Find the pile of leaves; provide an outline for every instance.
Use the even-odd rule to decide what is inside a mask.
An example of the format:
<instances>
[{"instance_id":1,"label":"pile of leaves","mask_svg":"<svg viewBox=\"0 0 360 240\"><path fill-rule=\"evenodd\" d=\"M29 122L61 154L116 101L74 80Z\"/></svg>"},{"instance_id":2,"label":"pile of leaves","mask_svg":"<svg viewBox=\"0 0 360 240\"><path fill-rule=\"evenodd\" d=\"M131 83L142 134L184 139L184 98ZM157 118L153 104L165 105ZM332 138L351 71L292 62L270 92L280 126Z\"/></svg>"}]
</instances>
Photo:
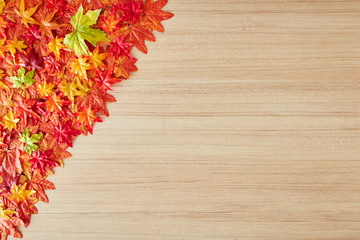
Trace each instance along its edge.
<instances>
[{"instance_id":1,"label":"pile of leaves","mask_svg":"<svg viewBox=\"0 0 360 240\"><path fill-rule=\"evenodd\" d=\"M45 179L48 175L52 175L54 167L63 166L62 160L71 156L67 149L73 146L73 140L80 134L92 133L94 123L102 121L100 116L109 116L105 103L115 101L114 97L108 93L113 84L128 78L130 72L137 71L135 64L137 60L131 54L131 49L135 47L146 54L145 40L155 41L153 30L164 32L161 21L171 18L172 14L161 10L168 0L98 0L0 0L0 212L0 223L1 239L5 240L10 235L16 238L23 237L16 227L20 225L28 226L31 214L36 214L38 209L33 205L39 201L49 202L44 190L54 189L54 185Z\"/></svg>"}]
</instances>

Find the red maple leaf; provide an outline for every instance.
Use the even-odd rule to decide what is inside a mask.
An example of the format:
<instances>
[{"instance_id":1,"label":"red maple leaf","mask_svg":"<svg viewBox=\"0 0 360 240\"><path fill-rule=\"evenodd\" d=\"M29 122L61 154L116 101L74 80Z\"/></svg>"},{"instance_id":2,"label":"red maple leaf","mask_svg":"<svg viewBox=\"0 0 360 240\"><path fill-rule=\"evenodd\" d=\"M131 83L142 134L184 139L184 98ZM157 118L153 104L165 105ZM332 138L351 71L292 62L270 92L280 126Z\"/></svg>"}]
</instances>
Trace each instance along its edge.
<instances>
[{"instance_id":1,"label":"red maple leaf","mask_svg":"<svg viewBox=\"0 0 360 240\"><path fill-rule=\"evenodd\" d=\"M115 42L110 42L111 46L108 51L113 53L113 54L117 59L120 55L124 55L131 59L133 58L130 53L130 52L132 45L131 43L128 43L124 41L124 37L122 36L116 38Z\"/></svg>"},{"instance_id":2,"label":"red maple leaf","mask_svg":"<svg viewBox=\"0 0 360 240\"><path fill-rule=\"evenodd\" d=\"M82 132L71 127L72 123L72 120L69 120L64 123L59 122L57 126L54 127L54 133L53 137L57 140L57 144L59 145L62 143L66 143L69 147L73 147L72 140Z\"/></svg>"},{"instance_id":3,"label":"red maple leaf","mask_svg":"<svg viewBox=\"0 0 360 240\"><path fill-rule=\"evenodd\" d=\"M108 90L113 90L111 86L113 84L121 81L121 79L112 77L113 71L112 69L108 69L108 70L104 72L102 71L96 71L96 77L94 78L95 82L95 87L98 88L99 88L104 92Z\"/></svg>"},{"instance_id":4,"label":"red maple leaf","mask_svg":"<svg viewBox=\"0 0 360 240\"><path fill-rule=\"evenodd\" d=\"M140 19L140 15L143 11L142 6L142 1L129 0L128 3L124 4L115 5L115 8L123 12L121 20L124 21L130 21L131 23L132 24Z\"/></svg>"},{"instance_id":5,"label":"red maple leaf","mask_svg":"<svg viewBox=\"0 0 360 240\"><path fill-rule=\"evenodd\" d=\"M40 151L38 148L37 151L32 153L31 157L32 157L29 161L29 162L31 165L31 169L33 172L36 168L42 176L44 176L46 168L52 168L57 166L57 163L51 160L50 161L50 156L53 150L51 149L41 152Z\"/></svg>"}]
</instances>

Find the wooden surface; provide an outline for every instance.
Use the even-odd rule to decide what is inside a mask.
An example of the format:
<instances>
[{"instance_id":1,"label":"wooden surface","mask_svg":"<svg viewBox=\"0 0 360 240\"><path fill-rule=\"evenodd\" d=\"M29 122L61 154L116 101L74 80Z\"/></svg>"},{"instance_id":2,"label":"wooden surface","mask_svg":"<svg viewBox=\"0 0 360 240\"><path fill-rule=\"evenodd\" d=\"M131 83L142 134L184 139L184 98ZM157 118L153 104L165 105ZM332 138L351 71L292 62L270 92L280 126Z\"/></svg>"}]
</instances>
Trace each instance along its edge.
<instances>
[{"instance_id":1,"label":"wooden surface","mask_svg":"<svg viewBox=\"0 0 360 240\"><path fill-rule=\"evenodd\" d=\"M25 240L65 239L70 240L256 240L360 240L360 1L232 0L171 0L165 8L176 16L165 24L165 34L156 34L157 42L149 44L149 55L137 54L139 72L132 74L131 79L116 86L117 103L109 104L110 117L95 126L94 136L78 138L72 151L73 157L65 161L65 168L56 170L55 176L49 178L58 189L48 192L50 204L38 204L39 214L33 217L29 229L21 229Z\"/></svg>"}]
</instances>

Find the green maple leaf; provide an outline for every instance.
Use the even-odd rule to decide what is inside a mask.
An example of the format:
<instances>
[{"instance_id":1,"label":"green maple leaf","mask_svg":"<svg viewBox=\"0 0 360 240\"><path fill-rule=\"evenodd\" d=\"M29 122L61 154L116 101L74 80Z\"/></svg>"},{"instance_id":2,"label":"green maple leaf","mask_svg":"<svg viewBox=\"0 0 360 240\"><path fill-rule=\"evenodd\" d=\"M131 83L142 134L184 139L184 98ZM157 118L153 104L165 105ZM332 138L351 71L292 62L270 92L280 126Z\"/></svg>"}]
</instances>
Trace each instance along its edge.
<instances>
[{"instance_id":1,"label":"green maple leaf","mask_svg":"<svg viewBox=\"0 0 360 240\"><path fill-rule=\"evenodd\" d=\"M96 46L96 43L100 41L109 41L106 36L106 35L102 30L90 28L90 26L96 23L101 11L100 9L88 11L84 16L83 12L83 8L84 7L80 6L76 14L70 17L70 22L74 29L72 33L66 35L63 41L64 45L69 48L73 49L76 55L87 55L88 48L84 40L88 41L94 46Z\"/></svg>"},{"instance_id":2,"label":"green maple leaf","mask_svg":"<svg viewBox=\"0 0 360 240\"><path fill-rule=\"evenodd\" d=\"M32 152L37 150L38 146L38 145L34 144L37 143L39 141L42 136L42 134L33 134L30 138L30 134L28 128L27 128L22 132L24 133L19 133L19 140L24 143L25 143L25 151L29 154Z\"/></svg>"},{"instance_id":3,"label":"green maple leaf","mask_svg":"<svg viewBox=\"0 0 360 240\"><path fill-rule=\"evenodd\" d=\"M21 84L31 85L37 80L33 79L34 74L34 70L30 71L25 74L25 69L22 67L18 69L18 74L19 75L10 77L11 82L13 83L13 87L18 88L19 88L23 85Z\"/></svg>"}]
</instances>

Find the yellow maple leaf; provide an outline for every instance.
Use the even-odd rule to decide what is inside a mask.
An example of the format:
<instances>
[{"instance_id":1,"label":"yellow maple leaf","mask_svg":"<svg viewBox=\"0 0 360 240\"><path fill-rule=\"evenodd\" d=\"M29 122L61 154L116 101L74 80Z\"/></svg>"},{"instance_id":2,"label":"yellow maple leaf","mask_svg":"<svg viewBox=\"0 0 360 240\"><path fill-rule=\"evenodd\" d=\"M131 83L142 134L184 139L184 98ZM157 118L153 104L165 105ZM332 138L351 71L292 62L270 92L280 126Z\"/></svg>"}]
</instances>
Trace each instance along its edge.
<instances>
[{"instance_id":1,"label":"yellow maple leaf","mask_svg":"<svg viewBox=\"0 0 360 240\"><path fill-rule=\"evenodd\" d=\"M54 85L52 83L48 83L45 81L44 81L40 84L36 84L36 90L40 95L42 97L46 97L52 94L54 89Z\"/></svg>"},{"instance_id":2,"label":"yellow maple leaf","mask_svg":"<svg viewBox=\"0 0 360 240\"><path fill-rule=\"evenodd\" d=\"M80 95L80 91L77 88L76 82L74 81L70 82L70 83L65 80L63 80L60 85L59 89L63 92L64 96L68 97L68 98L71 102L72 103L72 107L74 107L74 100L75 96L76 96Z\"/></svg>"},{"instance_id":3,"label":"yellow maple leaf","mask_svg":"<svg viewBox=\"0 0 360 240\"><path fill-rule=\"evenodd\" d=\"M8 128L11 132L11 130L16 128L16 124L18 123L20 119L16 118L15 117L13 110L12 111L11 107L7 114L3 116L0 123L4 126L4 129Z\"/></svg>"},{"instance_id":4,"label":"yellow maple leaf","mask_svg":"<svg viewBox=\"0 0 360 240\"><path fill-rule=\"evenodd\" d=\"M10 189L10 191L12 194L10 197L10 199L15 199L15 201L20 202L24 200L28 197L35 193L37 191L31 190L26 190L26 187L27 183L24 183L24 184L20 186L20 189L15 183L12 189Z\"/></svg>"},{"instance_id":5,"label":"yellow maple leaf","mask_svg":"<svg viewBox=\"0 0 360 240\"><path fill-rule=\"evenodd\" d=\"M48 43L47 47L49 51L54 53L56 58L59 59L60 55L60 49L64 48L65 46L62 44L63 38L61 38L55 37L57 38L50 39L49 43Z\"/></svg>"},{"instance_id":6,"label":"yellow maple leaf","mask_svg":"<svg viewBox=\"0 0 360 240\"><path fill-rule=\"evenodd\" d=\"M80 76L85 78L86 79L87 79L87 75L86 71L90 69L91 67L91 66L87 61L87 59L82 56L80 56L78 57L73 59L71 63L71 72L75 74L79 74Z\"/></svg>"},{"instance_id":7,"label":"yellow maple leaf","mask_svg":"<svg viewBox=\"0 0 360 240\"><path fill-rule=\"evenodd\" d=\"M76 76L75 79L77 88L79 89L79 94L82 98L83 97L92 89L90 89L85 81L81 81L79 77Z\"/></svg>"},{"instance_id":8,"label":"yellow maple leaf","mask_svg":"<svg viewBox=\"0 0 360 240\"><path fill-rule=\"evenodd\" d=\"M25 10L25 5L24 0L21 0L20 5L20 6L19 10L14 9L15 12L22 18L21 23L22 23L28 28L29 28L28 23L31 24L36 24L40 25L40 23L36 21L36 20L31 17L35 12L39 6L41 4L39 4L32 8Z\"/></svg>"},{"instance_id":9,"label":"yellow maple leaf","mask_svg":"<svg viewBox=\"0 0 360 240\"><path fill-rule=\"evenodd\" d=\"M8 220L11 218L7 215L18 213L10 209L4 209L4 204L1 204L0 207L0 218L6 219Z\"/></svg>"},{"instance_id":10,"label":"yellow maple leaf","mask_svg":"<svg viewBox=\"0 0 360 240\"><path fill-rule=\"evenodd\" d=\"M98 52L99 48L97 47L96 47L93 52L88 51L88 57L89 61L94 68L96 69L96 68L104 66L104 63L101 61L104 60L107 56L109 54L105 53L100 53Z\"/></svg>"},{"instance_id":11,"label":"yellow maple leaf","mask_svg":"<svg viewBox=\"0 0 360 240\"><path fill-rule=\"evenodd\" d=\"M20 52L24 51L22 49L28 48L27 47L23 42L25 41L18 41L16 36L15 38L14 36L14 39L9 41L9 43L5 46L6 48L6 50L10 51L13 56L16 52L17 49Z\"/></svg>"}]
</instances>

